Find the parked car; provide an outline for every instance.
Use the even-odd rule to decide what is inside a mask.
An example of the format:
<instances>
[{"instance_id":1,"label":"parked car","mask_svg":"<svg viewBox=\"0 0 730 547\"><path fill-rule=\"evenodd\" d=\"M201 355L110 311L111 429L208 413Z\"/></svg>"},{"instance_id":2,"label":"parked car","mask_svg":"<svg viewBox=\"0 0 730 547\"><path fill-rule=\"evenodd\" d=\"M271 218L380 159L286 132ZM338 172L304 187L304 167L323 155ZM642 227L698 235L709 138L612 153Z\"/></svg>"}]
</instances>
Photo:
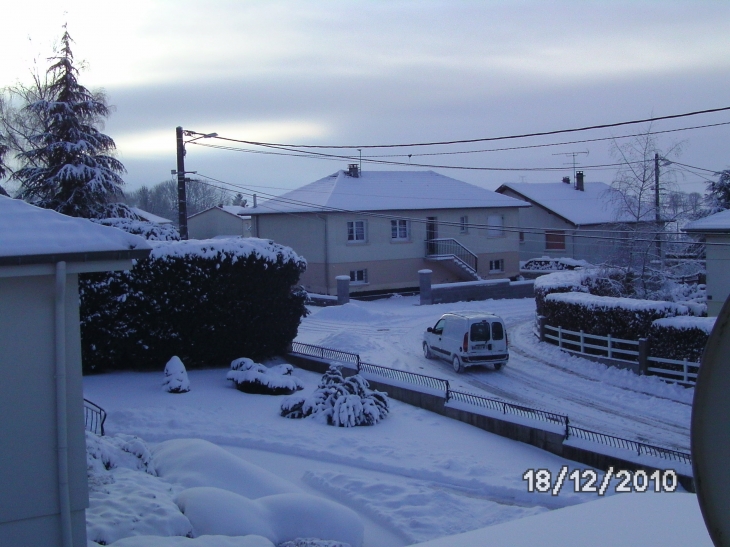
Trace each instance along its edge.
<instances>
[{"instance_id":1,"label":"parked car","mask_svg":"<svg viewBox=\"0 0 730 547\"><path fill-rule=\"evenodd\" d=\"M492 364L497 371L509 360L508 340L504 321L497 315L480 312L451 312L443 315L433 327L429 327L424 334L423 343L423 351L426 358L440 358L449 361L456 372L461 372L467 367L477 365Z\"/></svg>"}]
</instances>

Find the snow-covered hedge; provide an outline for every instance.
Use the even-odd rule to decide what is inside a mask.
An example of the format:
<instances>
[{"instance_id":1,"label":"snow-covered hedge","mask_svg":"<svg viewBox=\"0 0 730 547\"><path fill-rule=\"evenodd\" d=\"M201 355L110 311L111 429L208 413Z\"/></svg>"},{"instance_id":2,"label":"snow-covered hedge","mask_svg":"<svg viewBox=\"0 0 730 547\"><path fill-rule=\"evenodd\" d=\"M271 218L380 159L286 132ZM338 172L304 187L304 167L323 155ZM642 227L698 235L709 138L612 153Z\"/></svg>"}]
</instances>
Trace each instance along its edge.
<instances>
[{"instance_id":1,"label":"snow-covered hedge","mask_svg":"<svg viewBox=\"0 0 730 547\"><path fill-rule=\"evenodd\" d=\"M680 360L684 359L695 362L700 360L716 318L712 317L673 317L653 321L647 337L650 349L650 354L655 357Z\"/></svg>"},{"instance_id":2,"label":"snow-covered hedge","mask_svg":"<svg viewBox=\"0 0 730 547\"><path fill-rule=\"evenodd\" d=\"M80 275L82 348L84 371L88 373L114 369L155 370L172 355L178 355L190 369L220 365L244 354L256 359L265 358L284 351L296 334L300 319L306 314L304 290L294 288L307 263L289 248L270 241L254 238L235 238L219 240L150 242L154 249L148 258L138 261L131 271Z\"/></svg>"},{"instance_id":3,"label":"snow-covered hedge","mask_svg":"<svg viewBox=\"0 0 730 547\"><path fill-rule=\"evenodd\" d=\"M543 310L545 299L548 294L574 292L586 293L599 296L621 297L632 292L631 287L634 278L621 269L595 268L561 271L541 276L535 280L534 288L537 312L540 315L544 315Z\"/></svg>"},{"instance_id":4,"label":"snow-covered hedge","mask_svg":"<svg viewBox=\"0 0 730 547\"><path fill-rule=\"evenodd\" d=\"M364 425L374 425L386 417L389 411L389 400L386 393L369 389L369 383L358 374L345 379L342 374L341 366L331 365L328 371L323 376L316 390L308 397L291 397L284 401L281 408L281 415L288 418L304 418L312 415L315 419L327 424L342 427L350 427Z\"/></svg>"},{"instance_id":5,"label":"snow-covered hedge","mask_svg":"<svg viewBox=\"0 0 730 547\"><path fill-rule=\"evenodd\" d=\"M682 315L688 315L688 307L674 303L600 296L576 292L570 293L552 293L545 297L541 315L546 317L547 324L564 328L570 330L605 336L609 334L615 338L634 340L647 336L652 323L657 319Z\"/></svg>"},{"instance_id":6,"label":"snow-covered hedge","mask_svg":"<svg viewBox=\"0 0 730 547\"><path fill-rule=\"evenodd\" d=\"M292 365L286 364L276 365L270 368L246 358L240 358L231 362L231 370L227 374L227 379L234 382L237 389L246 393L277 395L289 395L304 387L299 379L291 375L293 369Z\"/></svg>"},{"instance_id":7,"label":"snow-covered hedge","mask_svg":"<svg viewBox=\"0 0 730 547\"><path fill-rule=\"evenodd\" d=\"M521 265L520 269L524 271L553 271L574 270L577 268L586 268L591 266L586 260L578 260L570 258L553 258L545 256L543 257L530 259L526 261Z\"/></svg>"},{"instance_id":8,"label":"snow-covered hedge","mask_svg":"<svg viewBox=\"0 0 730 547\"><path fill-rule=\"evenodd\" d=\"M117 228L132 234L139 235L148 240L159 241L180 241L179 231L173 225L167 224L162 224L140 220L136 220L128 218L107 218L105 219L91 219L92 221L100 224Z\"/></svg>"}]
</instances>

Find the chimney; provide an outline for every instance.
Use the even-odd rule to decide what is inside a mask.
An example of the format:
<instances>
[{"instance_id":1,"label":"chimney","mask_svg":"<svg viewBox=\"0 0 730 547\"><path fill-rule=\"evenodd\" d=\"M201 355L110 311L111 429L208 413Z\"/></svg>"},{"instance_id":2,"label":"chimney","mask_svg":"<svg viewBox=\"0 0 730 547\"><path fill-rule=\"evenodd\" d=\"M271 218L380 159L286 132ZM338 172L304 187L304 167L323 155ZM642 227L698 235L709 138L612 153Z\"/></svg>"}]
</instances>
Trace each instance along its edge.
<instances>
[{"instance_id":1,"label":"chimney","mask_svg":"<svg viewBox=\"0 0 730 547\"><path fill-rule=\"evenodd\" d=\"M562 181L563 183L570 184L570 177L566 177L568 176L564 177L563 176Z\"/></svg>"},{"instance_id":2,"label":"chimney","mask_svg":"<svg viewBox=\"0 0 730 547\"><path fill-rule=\"evenodd\" d=\"M576 189L580 191L584 191L584 175L583 171L579 171L577 172L576 173Z\"/></svg>"},{"instance_id":3,"label":"chimney","mask_svg":"<svg viewBox=\"0 0 730 547\"><path fill-rule=\"evenodd\" d=\"M359 173L358 164L349 164L348 167L347 175L352 177L357 178L359 177Z\"/></svg>"},{"instance_id":4,"label":"chimney","mask_svg":"<svg viewBox=\"0 0 730 547\"><path fill-rule=\"evenodd\" d=\"M253 194L253 208L256 208L257 206L257 195L255 194Z\"/></svg>"}]
</instances>

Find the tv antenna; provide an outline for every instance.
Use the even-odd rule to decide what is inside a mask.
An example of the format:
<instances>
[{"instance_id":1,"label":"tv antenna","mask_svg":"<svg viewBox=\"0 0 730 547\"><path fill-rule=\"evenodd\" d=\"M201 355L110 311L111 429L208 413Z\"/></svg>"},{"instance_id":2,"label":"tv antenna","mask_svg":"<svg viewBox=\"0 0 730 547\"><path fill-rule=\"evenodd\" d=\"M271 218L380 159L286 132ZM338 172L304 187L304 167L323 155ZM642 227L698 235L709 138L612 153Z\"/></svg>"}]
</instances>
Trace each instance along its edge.
<instances>
[{"instance_id":1,"label":"tv antenna","mask_svg":"<svg viewBox=\"0 0 730 547\"><path fill-rule=\"evenodd\" d=\"M565 164L566 165L572 165L573 171L573 182L576 178L576 157L583 154L587 156L589 155L589 151L587 148L586 151L575 151L564 153L555 153L551 155L560 155L572 157L572 161Z\"/></svg>"}]
</instances>

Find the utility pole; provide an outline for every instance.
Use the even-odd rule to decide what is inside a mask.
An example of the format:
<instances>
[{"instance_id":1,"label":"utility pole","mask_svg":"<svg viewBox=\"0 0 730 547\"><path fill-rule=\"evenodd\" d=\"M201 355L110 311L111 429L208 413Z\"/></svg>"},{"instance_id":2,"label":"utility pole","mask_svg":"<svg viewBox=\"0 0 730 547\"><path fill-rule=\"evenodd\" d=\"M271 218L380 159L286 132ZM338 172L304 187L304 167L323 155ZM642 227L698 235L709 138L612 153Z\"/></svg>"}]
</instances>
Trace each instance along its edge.
<instances>
[{"instance_id":1,"label":"utility pole","mask_svg":"<svg viewBox=\"0 0 730 547\"><path fill-rule=\"evenodd\" d=\"M661 220L660 209L659 171L659 154L655 153L654 159L655 177L655 202L656 244L657 256L661 264L662 257L661 250L661 237L659 230Z\"/></svg>"},{"instance_id":2,"label":"utility pole","mask_svg":"<svg viewBox=\"0 0 730 547\"><path fill-rule=\"evenodd\" d=\"M183 139L183 128L179 125L176 129L177 155L177 172L176 170L178 185L178 216L180 237L183 241L188 239L187 218L186 184L184 161L185 151Z\"/></svg>"}]
</instances>

